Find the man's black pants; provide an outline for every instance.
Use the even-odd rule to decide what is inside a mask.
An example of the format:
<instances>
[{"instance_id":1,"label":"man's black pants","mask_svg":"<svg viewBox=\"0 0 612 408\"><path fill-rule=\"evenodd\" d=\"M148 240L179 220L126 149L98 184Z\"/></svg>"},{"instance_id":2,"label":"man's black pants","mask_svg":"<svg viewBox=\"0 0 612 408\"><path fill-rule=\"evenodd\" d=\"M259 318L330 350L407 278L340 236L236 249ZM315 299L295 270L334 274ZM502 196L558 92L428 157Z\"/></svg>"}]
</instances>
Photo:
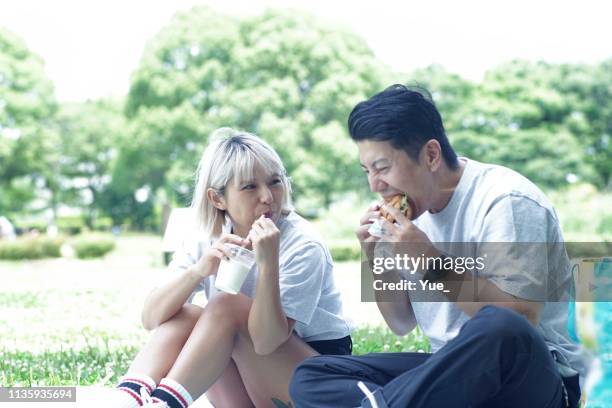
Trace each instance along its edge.
<instances>
[{"instance_id":1,"label":"man's black pants","mask_svg":"<svg viewBox=\"0 0 612 408\"><path fill-rule=\"evenodd\" d=\"M379 408L455 408L479 407L566 408L563 384L567 391L569 407L577 407L580 396L580 389L577 376L562 379L551 354L539 333L524 317L506 308L485 306L472 318L464 324L457 336L434 354L424 353L374 353L362 356L318 356L308 359L297 367L290 386L290 394L297 408L354 407L372 407L356 383L361 380L374 393Z\"/></svg>"}]
</instances>

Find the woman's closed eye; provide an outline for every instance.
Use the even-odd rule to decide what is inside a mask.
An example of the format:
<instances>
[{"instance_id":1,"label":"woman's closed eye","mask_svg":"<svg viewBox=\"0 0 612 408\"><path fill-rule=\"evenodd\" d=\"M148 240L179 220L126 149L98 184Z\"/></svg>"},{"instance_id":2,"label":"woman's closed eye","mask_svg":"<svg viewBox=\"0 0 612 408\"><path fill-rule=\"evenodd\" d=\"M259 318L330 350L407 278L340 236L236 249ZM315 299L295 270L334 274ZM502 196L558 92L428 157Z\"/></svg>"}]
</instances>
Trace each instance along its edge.
<instances>
[{"instance_id":1,"label":"woman's closed eye","mask_svg":"<svg viewBox=\"0 0 612 408\"><path fill-rule=\"evenodd\" d=\"M255 184L247 184L243 186L242 185L241 190L252 190L256 188Z\"/></svg>"}]
</instances>

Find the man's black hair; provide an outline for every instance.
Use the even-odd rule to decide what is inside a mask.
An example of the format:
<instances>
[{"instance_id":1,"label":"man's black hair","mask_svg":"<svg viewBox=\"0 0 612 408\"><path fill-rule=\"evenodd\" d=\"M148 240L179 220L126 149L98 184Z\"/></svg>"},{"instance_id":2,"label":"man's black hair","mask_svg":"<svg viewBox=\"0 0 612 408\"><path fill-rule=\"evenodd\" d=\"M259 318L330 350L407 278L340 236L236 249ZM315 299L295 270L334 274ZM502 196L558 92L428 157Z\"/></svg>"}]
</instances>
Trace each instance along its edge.
<instances>
[{"instance_id":1,"label":"man's black hair","mask_svg":"<svg viewBox=\"0 0 612 408\"><path fill-rule=\"evenodd\" d=\"M450 169L456 169L459 165L457 156L446 135L441 116L427 91L422 88L409 88L403 85L395 84L368 99L357 104L349 115L348 126L351 138L356 141L368 140L377 141L389 141L394 148L403 150L413 159L417 161L420 150L429 139L436 139L440 145L443 159Z\"/></svg>"}]
</instances>

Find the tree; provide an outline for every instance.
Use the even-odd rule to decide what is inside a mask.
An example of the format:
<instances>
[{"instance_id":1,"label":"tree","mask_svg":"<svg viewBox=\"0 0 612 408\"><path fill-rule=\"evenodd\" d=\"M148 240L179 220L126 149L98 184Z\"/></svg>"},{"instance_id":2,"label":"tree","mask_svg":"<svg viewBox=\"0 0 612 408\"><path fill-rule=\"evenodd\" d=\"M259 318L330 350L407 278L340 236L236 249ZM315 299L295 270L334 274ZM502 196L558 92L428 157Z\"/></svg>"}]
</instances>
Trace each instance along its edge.
<instances>
[{"instance_id":1,"label":"tree","mask_svg":"<svg viewBox=\"0 0 612 408\"><path fill-rule=\"evenodd\" d=\"M53 131L52 122L56 106L52 83L45 75L42 59L29 51L23 41L11 32L0 28L0 213L6 212L15 213L22 210L46 189L52 187L53 147L57 142L57 134Z\"/></svg>"},{"instance_id":2,"label":"tree","mask_svg":"<svg viewBox=\"0 0 612 408\"><path fill-rule=\"evenodd\" d=\"M432 65L426 68L416 70L405 79L408 86L423 87L431 93L431 96L442 116L445 127L451 137L454 131L462 129L462 124L469 111L469 107L473 104L477 94L477 84L462 78L459 75L449 72L440 65Z\"/></svg>"},{"instance_id":3,"label":"tree","mask_svg":"<svg viewBox=\"0 0 612 408\"><path fill-rule=\"evenodd\" d=\"M163 190L163 195L184 206L187 202L187 191L191 186L199 151L198 146L202 146L202 135L207 133L209 129L192 106L185 104L172 109L161 106L143 108L128 124L125 138L118 143L118 155L112 169L111 180L102 197L102 205L116 224L122 224L130 220L136 228L155 228L159 224L153 217L156 196Z\"/></svg>"},{"instance_id":4,"label":"tree","mask_svg":"<svg viewBox=\"0 0 612 408\"><path fill-rule=\"evenodd\" d=\"M125 119L122 110L122 101L116 100L100 100L81 103L66 103L61 106L56 118L60 142L57 147L59 155L57 181L60 187L61 203L82 208L86 225L91 229L100 209L110 211L102 205L101 197L111 180L111 172L117 155L118 149L124 138Z\"/></svg>"},{"instance_id":5,"label":"tree","mask_svg":"<svg viewBox=\"0 0 612 408\"><path fill-rule=\"evenodd\" d=\"M582 143L569 121L578 105L575 99L555 85L563 75L559 66L541 62L535 63L515 60L490 70L474 92L472 98L466 105L450 132L452 141L459 153L467 155L477 160L492 162L508 166L522 173L541 186L549 188L559 188L576 178L591 182L595 176L594 167L587 162L586 145Z\"/></svg>"},{"instance_id":6,"label":"tree","mask_svg":"<svg viewBox=\"0 0 612 408\"><path fill-rule=\"evenodd\" d=\"M612 190L612 106L610 102L612 98L612 58L595 65L586 65L582 64L574 65L564 64L559 67L560 74L553 82L553 86L560 91L569 102L572 109L565 119L565 123L579 141L586 154L585 161L594 167L596 174L595 181L598 187Z\"/></svg>"},{"instance_id":7,"label":"tree","mask_svg":"<svg viewBox=\"0 0 612 408\"><path fill-rule=\"evenodd\" d=\"M391 77L386 68L380 64L362 39L346 31L323 24L307 15L285 11L269 11L257 17L239 20L223 16L203 7L197 7L186 13L181 13L148 44L140 66L133 76L126 111L133 122L131 144L124 155L146 154L147 162L139 171L140 179L134 185L150 185L153 190L163 188L184 200L186 183L191 188L193 170L210 133L219 126L231 126L259 134L277 149L294 181L294 188L298 203L308 198L313 205L327 205L335 195L352 188L363 179L345 126L348 115L354 104L379 91Z\"/></svg>"}]
</instances>

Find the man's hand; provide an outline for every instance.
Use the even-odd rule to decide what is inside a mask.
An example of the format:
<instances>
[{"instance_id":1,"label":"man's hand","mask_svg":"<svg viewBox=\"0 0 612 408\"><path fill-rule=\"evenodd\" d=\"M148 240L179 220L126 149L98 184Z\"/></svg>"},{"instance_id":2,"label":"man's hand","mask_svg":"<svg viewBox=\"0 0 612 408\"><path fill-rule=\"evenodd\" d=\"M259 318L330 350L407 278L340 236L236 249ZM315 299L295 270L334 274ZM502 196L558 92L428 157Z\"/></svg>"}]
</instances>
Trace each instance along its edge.
<instances>
[{"instance_id":1,"label":"man's hand","mask_svg":"<svg viewBox=\"0 0 612 408\"><path fill-rule=\"evenodd\" d=\"M367 259L372 259L373 255L374 243L380 239L371 235L368 231L371 226L373 221L381 217L380 210L380 206L378 203L374 203L369 207L361 218L359 227L354 231L360 243L361 248Z\"/></svg>"},{"instance_id":2,"label":"man's hand","mask_svg":"<svg viewBox=\"0 0 612 408\"><path fill-rule=\"evenodd\" d=\"M392 245L390 243L394 243L392 248L389 248L393 254L405 254L416 257L423 255L428 256L436 256L438 253L428 237L424 232L414 225L412 221L395 208L385 204L384 208L395 220L395 224L385 220L381 220L381 226L384 233L381 241L388 243L387 245Z\"/></svg>"},{"instance_id":3,"label":"man's hand","mask_svg":"<svg viewBox=\"0 0 612 408\"><path fill-rule=\"evenodd\" d=\"M380 205L377 203L373 203L367 210L361 218L359 227L354 231L360 243L366 242L370 238L375 238L370 235L368 231L374 220L380 217Z\"/></svg>"}]
</instances>

